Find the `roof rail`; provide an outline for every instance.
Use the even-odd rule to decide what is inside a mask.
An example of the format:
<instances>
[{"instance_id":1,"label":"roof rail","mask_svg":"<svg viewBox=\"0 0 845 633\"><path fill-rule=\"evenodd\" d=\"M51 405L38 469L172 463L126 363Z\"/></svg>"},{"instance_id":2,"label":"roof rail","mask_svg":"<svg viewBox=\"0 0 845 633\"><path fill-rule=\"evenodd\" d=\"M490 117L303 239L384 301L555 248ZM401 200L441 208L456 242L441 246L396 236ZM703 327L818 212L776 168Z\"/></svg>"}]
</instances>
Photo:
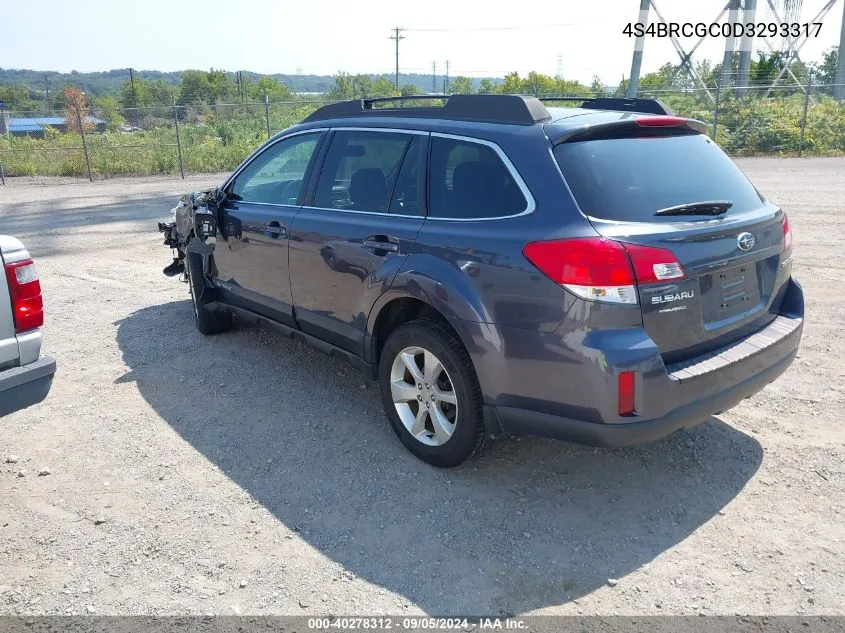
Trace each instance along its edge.
<instances>
[{"instance_id":1,"label":"roof rail","mask_svg":"<svg viewBox=\"0 0 845 633\"><path fill-rule=\"evenodd\" d=\"M649 114L675 116L674 112L661 101L654 99L639 99L598 97L594 98L574 97L568 96L564 97L542 97L538 100L542 102L557 101L582 102L582 108L591 109L633 112Z\"/></svg>"},{"instance_id":2,"label":"roof rail","mask_svg":"<svg viewBox=\"0 0 845 633\"><path fill-rule=\"evenodd\" d=\"M361 99L334 103L321 107L305 119L305 123L337 118L364 117L401 117L447 119L525 125L532 125L536 123L549 120L551 116L545 107L536 97L515 95L475 95L456 94L452 95L428 95ZM413 102L421 100L443 101L443 106L419 106L401 107L401 102ZM373 107L381 104L398 104L400 107Z\"/></svg>"}]
</instances>

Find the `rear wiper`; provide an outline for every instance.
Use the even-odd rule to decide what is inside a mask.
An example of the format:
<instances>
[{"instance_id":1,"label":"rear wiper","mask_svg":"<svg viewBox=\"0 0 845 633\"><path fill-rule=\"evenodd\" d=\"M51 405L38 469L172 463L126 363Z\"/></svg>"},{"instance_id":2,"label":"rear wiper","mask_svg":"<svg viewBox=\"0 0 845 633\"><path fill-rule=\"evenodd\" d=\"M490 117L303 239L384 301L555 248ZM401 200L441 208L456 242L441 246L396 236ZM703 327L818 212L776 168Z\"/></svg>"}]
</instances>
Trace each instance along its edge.
<instances>
[{"instance_id":1,"label":"rear wiper","mask_svg":"<svg viewBox=\"0 0 845 633\"><path fill-rule=\"evenodd\" d=\"M716 200L714 201L705 201L686 203L657 210L654 214L656 216L692 215L720 215L726 213L731 206L733 206L733 202L728 200Z\"/></svg>"}]
</instances>

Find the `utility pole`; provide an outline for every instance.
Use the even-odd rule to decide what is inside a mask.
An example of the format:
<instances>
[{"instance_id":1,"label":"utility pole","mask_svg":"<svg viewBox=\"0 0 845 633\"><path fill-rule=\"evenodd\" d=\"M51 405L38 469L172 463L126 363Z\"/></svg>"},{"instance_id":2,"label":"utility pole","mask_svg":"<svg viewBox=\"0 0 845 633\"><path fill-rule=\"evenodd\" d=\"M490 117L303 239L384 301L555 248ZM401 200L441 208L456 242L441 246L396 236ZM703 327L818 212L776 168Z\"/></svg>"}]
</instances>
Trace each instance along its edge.
<instances>
[{"instance_id":1,"label":"utility pole","mask_svg":"<svg viewBox=\"0 0 845 633\"><path fill-rule=\"evenodd\" d=\"M398 92L399 90L399 41L405 38L401 35L402 29L401 27L394 27L394 34L388 39L395 40L395 87Z\"/></svg>"},{"instance_id":2,"label":"utility pole","mask_svg":"<svg viewBox=\"0 0 845 633\"><path fill-rule=\"evenodd\" d=\"M843 3L843 13L839 46L838 55L838 62L834 90L834 96L838 99L845 100L845 3Z\"/></svg>"},{"instance_id":3,"label":"utility pole","mask_svg":"<svg viewBox=\"0 0 845 633\"><path fill-rule=\"evenodd\" d=\"M139 105L137 101L137 97L135 87L133 70L130 66L129 71L131 88L133 96L133 105L137 107Z\"/></svg>"},{"instance_id":4,"label":"utility pole","mask_svg":"<svg viewBox=\"0 0 845 633\"><path fill-rule=\"evenodd\" d=\"M448 94L449 84L449 64L450 64L449 60L446 60L445 65L445 69L444 90L444 94Z\"/></svg>"},{"instance_id":5,"label":"utility pole","mask_svg":"<svg viewBox=\"0 0 845 633\"><path fill-rule=\"evenodd\" d=\"M44 75L45 91L45 109L50 111L50 95L48 78L47 74Z\"/></svg>"},{"instance_id":6,"label":"utility pole","mask_svg":"<svg viewBox=\"0 0 845 633\"><path fill-rule=\"evenodd\" d=\"M639 80L641 68L645 38L645 34L641 37L637 37L635 41L635 46L632 58L631 74L626 96L629 98L637 98ZM638 19L638 23L642 24L644 28L648 25L650 4L650 0L640 0L640 5Z\"/></svg>"},{"instance_id":7,"label":"utility pole","mask_svg":"<svg viewBox=\"0 0 845 633\"><path fill-rule=\"evenodd\" d=\"M436 94L437 90L436 81L436 61L432 61L432 94Z\"/></svg>"}]
</instances>

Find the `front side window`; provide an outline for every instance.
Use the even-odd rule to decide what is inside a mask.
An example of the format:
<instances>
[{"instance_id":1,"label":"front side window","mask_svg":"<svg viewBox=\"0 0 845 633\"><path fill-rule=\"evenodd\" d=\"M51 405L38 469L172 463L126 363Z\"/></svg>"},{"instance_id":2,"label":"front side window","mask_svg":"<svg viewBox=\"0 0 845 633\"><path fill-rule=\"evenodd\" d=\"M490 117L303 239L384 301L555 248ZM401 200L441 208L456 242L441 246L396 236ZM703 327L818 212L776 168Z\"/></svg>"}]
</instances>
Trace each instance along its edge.
<instances>
[{"instance_id":1,"label":"front side window","mask_svg":"<svg viewBox=\"0 0 845 633\"><path fill-rule=\"evenodd\" d=\"M321 133L296 135L280 141L267 149L253 159L236 178L230 190L230 198L245 202L296 205L301 191L304 177Z\"/></svg>"},{"instance_id":2,"label":"front side window","mask_svg":"<svg viewBox=\"0 0 845 633\"><path fill-rule=\"evenodd\" d=\"M418 209L416 179L418 179L421 141L419 135L397 133L341 130L334 133L318 181L314 205L320 208L387 213L413 214Z\"/></svg>"},{"instance_id":3,"label":"front side window","mask_svg":"<svg viewBox=\"0 0 845 633\"><path fill-rule=\"evenodd\" d=\"M470 219L504 217L524 212L528 207L527 201L513 175L495 150L487 145L467 140L433 136L431 142L429 169L429 216L456 219Z\"/></svg>"}]
</instances>

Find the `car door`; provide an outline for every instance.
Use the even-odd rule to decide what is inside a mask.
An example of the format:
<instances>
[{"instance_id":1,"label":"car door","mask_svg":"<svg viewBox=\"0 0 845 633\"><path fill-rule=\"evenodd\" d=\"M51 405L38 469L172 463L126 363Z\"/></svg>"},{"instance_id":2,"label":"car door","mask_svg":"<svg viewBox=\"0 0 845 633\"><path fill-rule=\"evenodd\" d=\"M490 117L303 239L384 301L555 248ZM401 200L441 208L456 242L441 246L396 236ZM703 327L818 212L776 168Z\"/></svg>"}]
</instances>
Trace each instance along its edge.
<instances>
[{"instance_id":1,"label":"car door","mask_svg":"<svg viewBox=\"0 0 845 633\"><path fill-rule=\"evenodd\" d=\"M317 179L302 209L293 221L290 238L291 288L297 322L302 330L358 355L362 355L367 316L372 305L389 286L409 252L423 223L423 195L428 133L390 130L337 129L333 131Z\"/></svg>"},{"instance_id":2,"label":"car door","mask_svg":"<svg viewBox=\"0 0 845 633\"><path fill-rule=\"evenodd\" d=\"M215 281L224 301L250 309L289 325L294 325L288 261L288 240L291 221L300 208L300 198L324 132L316 131L288 136L270 145L251 159L226 185L226 199L222 206L218 226L218 238L214 253Z\"/></svg>"}]
</instances>

